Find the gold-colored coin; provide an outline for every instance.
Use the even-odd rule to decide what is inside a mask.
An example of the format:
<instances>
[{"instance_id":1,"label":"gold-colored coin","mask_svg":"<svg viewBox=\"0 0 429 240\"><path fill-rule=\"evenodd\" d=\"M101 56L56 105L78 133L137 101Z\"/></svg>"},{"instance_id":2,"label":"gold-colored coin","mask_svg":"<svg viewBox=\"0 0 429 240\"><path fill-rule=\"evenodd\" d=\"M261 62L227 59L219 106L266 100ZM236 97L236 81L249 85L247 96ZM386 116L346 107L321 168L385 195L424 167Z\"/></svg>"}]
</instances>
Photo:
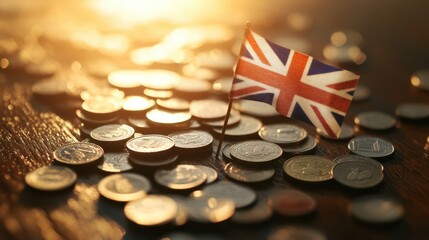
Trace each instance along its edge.
<instances>
[{"instance_id":1,"label":"gold-colored coin","mask_svg":"<svg viewBox=\"0 0 429 240\"><path fill-rule=\"evenodd\" d=\"M110 175L102 179L98 185L98 189L101 195L109 199L120 202L126 202L135 200L144 197L151 188L151 184L147 178L141 175L132 173L123 173L121 174L116 174Z\"/></svg>"},{"instance_id":2,"label":"gold-colored coin","mask_svg":"<svg viewBox=\"0 0 429 240\"><path fill-rule=\"evenodd\" d=\"M156 226L166 224L174 220L178 214L178 205L176 201L169 197L161 195L149 195L145 197L128 203L127 203L124 209L125 216L131 221L139 225L148 226Z\"/></svg>"},{"instance_id":3,"label":"gold-colored coin","mask_svg":"<svg viewBox=\"0 0 429 240\"><path fill-rule=\"evenodd\" d=\"M302 181L311 182L320 182L332 179L333 177L331 173L335 163L329 159L325 157L313 155L303 155L290 158L284 163L283 167L284 171L287 175L291 177Z\"/></svg>"}]
</instances>

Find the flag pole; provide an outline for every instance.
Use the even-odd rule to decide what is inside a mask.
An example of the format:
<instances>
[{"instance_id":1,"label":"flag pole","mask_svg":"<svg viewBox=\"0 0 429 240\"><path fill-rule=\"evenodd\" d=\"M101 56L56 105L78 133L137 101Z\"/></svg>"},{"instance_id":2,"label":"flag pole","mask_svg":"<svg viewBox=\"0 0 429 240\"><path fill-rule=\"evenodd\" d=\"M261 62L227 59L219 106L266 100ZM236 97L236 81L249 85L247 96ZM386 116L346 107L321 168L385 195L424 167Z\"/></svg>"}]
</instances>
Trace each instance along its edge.
<instances>
[{"instance_id":1,"label":"flag pole","mask_svg":"<svg viewBox=\"0 0 429 240\"><path fill-rule=\"evenodd\" d=\"M223 141L225 134L226 129L232 106L233 101L230 95L229 100L229 102L227 112L225 117L221 135L219 141L218 147L216 153L215 158L218 159L220 151L222 147ZM245 39L247 31L248 31L251 26L251 25L250 21L246 21L246 26L244 34L244 39ZM243 46L240 47L243 48Z\"/></svg>"},{"instance_id":2,"label":"flag pole","mask_svg":"<svg viewBox=\"0 0 429 240\"><path fill-rule=\"evenodd\" d=\"M218 159L221 147L222 147L223 141L225 134L226 129L230 114L232 107L233 100L230 97L229 102L227 112L225 117L223 126L221 135L219 141L218 147L217 149L215 158Z\"/></svg>"}]
</instances>

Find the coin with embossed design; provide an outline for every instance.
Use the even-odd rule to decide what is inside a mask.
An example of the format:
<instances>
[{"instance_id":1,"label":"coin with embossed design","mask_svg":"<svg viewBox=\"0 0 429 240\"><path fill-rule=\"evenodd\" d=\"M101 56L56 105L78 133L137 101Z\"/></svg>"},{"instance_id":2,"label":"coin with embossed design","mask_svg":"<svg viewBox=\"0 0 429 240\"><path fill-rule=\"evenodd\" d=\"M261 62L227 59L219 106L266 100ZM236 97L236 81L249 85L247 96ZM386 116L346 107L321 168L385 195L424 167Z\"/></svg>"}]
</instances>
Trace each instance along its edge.
<instances>
[{"instance_id":1,"label":"coin with embossed design","mask_svg":"<svg viewBox=\"0 0 429 240\"><path fill-rule=\"evenodd\" d=\"M145 177L141 175L133 173L121 173L107 176L100 181L98 185L98 190L100 194L109 199L120 202L126 202L135 200L144 197L150 191L151 187L149 180Z\"/></svg>"},{"instance_id":2,"label":"coin with embossed design","mask_svg":"<svg viewBox=\"0 0 429 240\"><path fill-rule=\"evenodd\" d=\"M155 172L154 177L155 181L159 184L170 189L181 190L196 188L206 182L207 176L201 169L193 165L187 165L183 164L179 165L172 169L160 169Z\"/></svg>"},{"instance_id":3,"label":"coin with embossed design","mask_svg":"<svg viewBox=\"0 0 429 240\"><path fill-rule=\"evenodd\" d=\"M348 144L348 149L355 154L372 158L379 158L386 157L394 153L394 146L389 142L383 139L375 137L370 137L362 136L360 137L356 137L350 140Z\"/></svg>"},{"instance_id":4,"label":"coin with embossed design","mask_svg":"<svg viewBox=\"0 0 429 240\"><path fill-rule=\"evenodd\" d=\"M396 123L396 120L392 115L381 112L375 111L366 111L368 112L363 112L358 114L354 119L355 124L356 124L362 127L372 130L385 130L389 129L394 128Z\"/></svg>"},{"instance_id":5,"label":"coin with embossed design","mask_svg":"<svg viewBox=\"0 0 429 240\"><path fill-rule=\"evenodd\" d=\"M274 168L258 168L240 165L235 163L230 162L224 167L224 171L228 177L241 182L251 183L260 182L266 181L274 176L275 170Z\"/></svg>"},{"instance_id":6,"label":"coin with embossed design","mask_svg":"<svg viewBox=\"0 0 429 240\"><path fill-rule=\"evenodd\" d=\"M343 185L353 188L363 189L364 188L370 188L375 186L382 182L384 176L382 171L378 168L372 164L360 161L347 161L335 165L332 171L335 180Z\"/></svg>"},{"instance_id":7,"label":"coin with embossed design","mask_svg":"<svg viewBox=\"0 0 429 240\"><path fill-rule=\"evenodd\" d=\"M105 153L103 157L103 161L99 166L98 164L98 168L106 172L117 172L115 173L127 171L132 169L132 166L128 163L129 153L125 152L108 152L110 153Z\"/></svg>"},{"instance_id":8,"label":"coin with embossed design","mask_svg":"<svg viewBox=\"0 0 429 240\"><path fill-rule=\"evenodd\" d=\"M77 165L88 164L96 161L100 159L104 154L104 150L98 145L92 143L80 142L75 142L77 143L72 143L64 145L60 147L53 153L55 160L70 165Z\"/></svg>"},{"instance_id":9,"label":"coin with embossed design","mask_svg":"<svg viewBox=\"0 0 429 240\"><path fill-rule=\"evenodd\" d=\"M247 187L233 183L224 181L214 183L205 187L202 191L196 191L198 192L198 196L202 195L202 196L219 198L226 199L230 199L234 201L236 208L242 208L250 205L255 201L257 197L255 192L251 189Z\"/></svg>"},{"instance_id":10,"label":"coin with embossed design","mask_svg":"<svg viewBox=\"0 0 429 240\"><path fill-rule=\"evenodd\" d=\"M173 139L175 143L175 147L180 150L189 151L196 151L205 150L209 148L211 149L211 144L212 146L213 139L212 135L204 131L196 130L184 130L186 131L181 131L172 133L168 135L169 137Z\"/></svg>"},{"instance_id":11,"label":"coin with embossed design","mask_svg":"<svg viewBox=\"0 0 429 240\"><path fill-rule=\"evenodd\" d=\"M98 96L94 96L96 97L91 97L83 102L81 106L81 110L86 116L95 120L100 120L111 119L118 115L122 108L122 100L118 100L117 98L112 97Z\"/></svg>"},{"instance_id":12,"label":"coin with embossed design","mask_svg":"<svg viewBox=\"0 0 429 240\"><path fill-rule=\"evenodd\" d=\"M133 154L159 154L164 153L170 150L174 147L174 141L169 137L162 135L153 134L149 134L143 136L131 139L126 144L127 149Z\"/></svg>"},{"instance_id":13,"label":"coin with embossed design","mask_svg":"<svg viewBox=\"0 0 429 240\"><path fill-rule=\"evenodd\" d=\"M280 144L291 144L298 143L304 140L307 136L307 131L301 127L291 124L270 124L272 125L267 125L263 127L259 130L259 136L264 140Z\"/></svg>"},{"instance_id":14,"label":"coin with embossed design","mask_svg":"<svg viewBox=\"0 0 429 240\"><path fill-rule=\"evenodd\" d=\"M25 177L25 181L27 185L33 188L38 190L49 191L55 191L64 189L69 187L75 183L77 179L77 174L72 170L66 167L58 166L45 166L47 167L42 167L28 173Z\"/></svg>"},{"instance_id":15,"label":"coin with embossed design","mask_svg":"<svg viewBox=\"0 0 429 240\"><path fill-rule=\"evenodd\" d=\"M244 164L259 164L268 163L277 159L282 155L283 151L281 147L274 143L269 142L260 140L251 140L239 142L231 146L231 156L236 160Z\"/></svg>"},{"instance_id":16,"label":"coin with embossed design","mask_svg":"<svg viewBox=\"0 0 429 240\"><path fill-rule=\"evenodd\" d=\"M348 161L361 161L367 163L369 163L380 169L382 172L384 169L383 165L379 162L371 158L363 156L351 154L349 155L345 155L337 157L334 159L332 160L337 164Z\"/></svg>"},{"instance_id":17,"label":"coin with embossed design","mask_svg":"<svg viewBox=\"0 0 429 240\"><path fill-rule=\"evenodd\" d=\"M332 179L331 171L335 163L331 160L325 157L313 155L303 155L290 158L284 163L283 168L284 172L289 176L296 179L303 181L310 182L319 182L326 181Z\"/></svg>"},{"instance_id":18,"label":"coin with embossed design","mask_svg":"<svg viewBox=\"0 0 429 240\"><path fill-rule=\"evenodd\" d=\"M167 196L161 195L149 195L143 198L129 202L125 205L124 212L126 217L131 221L139 225L146 226L157 226L166 224L174 220L178 214L179 208L177 202L173 199Z\"/></svg>"},{"instance_id":19,"label":"coin with embossed design","mask_svg":"<svg viewBox=\"0 0 429 240\"><path fill-rule=\"evenodd\" d=\"M92 130L90 134L91 138L97 143L101 145L114 145L112 144L119 145L124 143L127 141L132 138L135 132L133 128L127 125L123 124L111 124L107 125L104 125L99 127Z\"/></svg>"},{"instance_id":20,"label":"coin with embossed design","mask_svg":"<svg viewBox=\"0 0 429 240\"><path fill-rule=\"evenodd\" d=\"M246 136L250 135L255 134L259 131L262 126L262 122L258 119L253 117L242 115L240 117L240 121L235 125L227 127L225 133L226 136L230 136L234 137L241 136ZM216 127L212 130L218 133L222 133L222 128L218 128Z\"/></svg>"}]
</instances>

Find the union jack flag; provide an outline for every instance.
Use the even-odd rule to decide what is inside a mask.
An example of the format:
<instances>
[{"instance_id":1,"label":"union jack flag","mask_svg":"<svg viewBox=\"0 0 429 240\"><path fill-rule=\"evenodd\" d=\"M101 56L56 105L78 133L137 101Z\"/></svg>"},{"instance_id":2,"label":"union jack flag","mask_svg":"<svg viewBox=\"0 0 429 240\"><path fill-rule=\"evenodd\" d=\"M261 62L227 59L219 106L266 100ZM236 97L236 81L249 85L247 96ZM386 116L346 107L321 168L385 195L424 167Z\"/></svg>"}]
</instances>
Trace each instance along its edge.
<instances>
[{"instance_id":1,"label":"union jack flag","mask_svg":"<svg viewBox=\"0 0 429 240\"><path fill-rule=\"evenodd\" d=\"M359 76L351 72L324 64L302 53L282 47L267 40L246 27L245 35L236 67L232 88L230 94L230 99L245 99L263 102L270 104L282 115L305 122L318 128L331 137L338 137L341 129L341 125L351 102L358 80Z\"/></svg>"}]
</instances>

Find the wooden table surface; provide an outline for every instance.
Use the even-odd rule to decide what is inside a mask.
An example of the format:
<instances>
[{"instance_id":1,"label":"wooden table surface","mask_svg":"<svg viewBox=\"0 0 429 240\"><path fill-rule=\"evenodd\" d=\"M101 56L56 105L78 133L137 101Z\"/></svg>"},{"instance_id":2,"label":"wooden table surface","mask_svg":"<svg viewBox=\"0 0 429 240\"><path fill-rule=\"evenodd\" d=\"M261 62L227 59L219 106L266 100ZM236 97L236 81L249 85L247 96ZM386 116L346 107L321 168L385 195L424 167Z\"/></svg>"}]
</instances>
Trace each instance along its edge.
<instances>
[{"instance_id":1,"label":"wooden table surface","mask_svg":"<svg viewBox=\"0 0 429 240\"><path fill-rule=\"evenodd\" d=\"M52 152L62 144L79 140L78 122L72 109L60 110L54 109L49 105L39 103L32 98L30 87L37 79L21 70L0 69L0 239L121 239L155 239L175 231L197 234L209 234L227 239L264 239L279 226L306 226L318 229L330 239L427 239L429 232L429 144L426 139L429 135L429 122L398 121L396 128L388 131L377 132L356 128L356 136L377 136L392 142L396 150L393 156L383 161L385 177L381 185L371 190L351 190L341 186L333 180L322 184L309 184L295 182L283 177L282 164L287 158L283 156L276 166L276 174L272 180L262 185L252 186L260 196L265 196L270 189L292 187L305 191L317 199L318 207L316 213L304 218L293 219L275 216L265 223L251 226L238 225L230 222L213 225L204 225L191 223L176 229L172 228L157 230L136 227L128 222L123 213L123 205L101 198L97 190L97 183L106 175L96 168L89 168L84 171L78 171L78 181L72 190L49 193L35 191L25 185L24 177L28 172L53 162ZM416 89L410 85L410 76L416 70L429 68L429 32L427 26L429 21L428 6L424 1L339 1L308 1L285 5L290 7L285 14L298 10L312 17L313 27L302 35L313 44L312 54L321 59L322 46L329 42L330 34L339 29L355 29L365 37L362 47L367 55L367 61L360 66L345 66L361 75L361 84L367 85L372 93L369 100L352 103L345 122L353 125L353 117L362 111L375 110L393 114L396 105L406 102L429 103L429 92ZM346 211L353 198L373 193L385 194L397 198L405 207L405 217L398 222L387 225L374 226L357 221ZM334 158L348 153L347 141L333 141L320 138L315 154ZM215 167L218 171L221 179L225 179L222 169L225 163L215 159L214 154L200 157L181 157L181 162L198 163ZM261 26L256 27L269 36L271 30L282 31L277 25ZM63 55L72 54L78 59L80 52L65 49ZM316 136L314 129L305 125L311 135ZM214 150L218 142L218 135L213 134L215 138ZM241 35L243 30L237 29L236 34ZM162 193L156 186L154 192Z\"/></svg>"}]
</instances>

